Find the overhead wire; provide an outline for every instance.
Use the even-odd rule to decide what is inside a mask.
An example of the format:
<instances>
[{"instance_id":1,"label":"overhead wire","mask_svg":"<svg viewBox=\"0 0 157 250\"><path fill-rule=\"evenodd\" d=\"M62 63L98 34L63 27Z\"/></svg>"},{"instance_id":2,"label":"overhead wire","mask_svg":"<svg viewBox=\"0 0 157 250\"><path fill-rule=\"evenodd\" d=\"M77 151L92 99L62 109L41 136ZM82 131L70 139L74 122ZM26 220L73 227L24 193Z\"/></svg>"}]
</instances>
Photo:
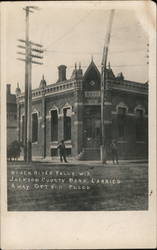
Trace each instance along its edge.
<instances>
[{"instance_id":1,"label":"overhead wire","mask_svg":"<svg viewBox=\"0 0 157 250\"><path fill-rule=\"evenodd\" d=\"M73 54L77 55L76 54L84 55L82 54L95 55L99 55L103 54L101 52L97 52L81 51L70 51L52 50L47 48L51 46L62 40L67 36L72 33L73 30L84 20L88 17L93 10L89 10L87 14L79 19L79 21L72 26L68 30L55 40L53 41L45 47L45 53L56 53L73 55ZM141 49L133 48L131 49L126 50L112 51L111 49L110 54L132 53L140 53L145 52L145 48L139 48ZM124 64L125 65L112 65L113 69L115 67L144 67L148 65L146 64L132 64L128 65ZM81 67L84 68L89 67L85 65ZM68 65L66 66L70 68L75 67L73 66L68 66ZM102 66L97 66L100 67Z\"/></svg>"},{"instance_id":2,"label":"overhead wire","mask_svg":"<svg viewBox=\"0 0 157 250\"><path fill-rule=\"evenodd\" d=\"M68 30L64 33L60 37L53 41L49 44L46 46L45 50L51 45L55 44L55 43L60 41L72 32L81 22L87 18L88 15L89 17L89 14L94 10L89 10L91 11L88 11L86 15L80 18L79 21L72 26L71 26L69 30Z\"/></svg>"},{"instance_id":3,"label":"overhead wire","mask_svg":"<svg viewBox=\"0 0 157 250\"><path fill-rule=\"evenodd\" d=\"M45 50L46 53L52 52L50 53L56 53L61 54L59 53L64 54L91 54L89 55L94 54L100 55L103 53L99 52L95 52L83 51L77 52L79 51L69 51L53 50ZM143 52L146 50L142 49L132 49L128 50L114 51L109 52L111 53L109 54L117 54L122 53L137 52Z\"/></svg>"},{"instance_id":4,"label":"overhead wire","mask_svg":"<svg viewBox=\"0 0 157 250\"><path fill-rule=\"evenodd\" d=\"M123 65L111 65L111 68L114 67L112 68L117 67L144 67L147 65L145 64L132 64L128 65L130 64L126 65L125 64ZM81 68L86 68L90 65L81 65ZM74 65L67 65L68 68L74 68ZM96 65L100 68L102 66L100 65Z\"/></svg>"}]
</instances>

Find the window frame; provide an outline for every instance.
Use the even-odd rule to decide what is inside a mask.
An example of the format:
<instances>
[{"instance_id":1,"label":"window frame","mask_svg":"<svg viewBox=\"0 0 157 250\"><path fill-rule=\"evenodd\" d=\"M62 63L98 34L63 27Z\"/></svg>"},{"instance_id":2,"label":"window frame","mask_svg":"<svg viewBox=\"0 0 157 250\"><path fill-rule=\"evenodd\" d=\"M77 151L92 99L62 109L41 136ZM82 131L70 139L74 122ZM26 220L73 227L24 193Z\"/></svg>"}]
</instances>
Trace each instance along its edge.
<instances>
[{"instance_id":1,"label":"window frame","mask_svg":"<svg viewBox=\"0 0 157 250\"><path fill-rule=\"evenodd\" d=\"M38 143L39 135L39 115L37 111L35 112L33 112L32 115L32 144L37 144ZM34 140L33 139L33 134L34 136L33 129L34 131L33 124L33 115L36 115L37 119L37 129L34 130L38 132L36 132L36 138L38 139Z\"/></svg>"},{"instance_id":2,"label":"window frame","mask_svg":"<svg viewBox=\"0 0 157 250\"><path fill-rule=\"evenodd\" d=\"M126 120L128 111L128 107L123 103L121 103L116 106L117 115L118 131L118 138L120 139L124 139L126 136ZM125 108L125 112L119 112L119 109L123 109L124 110Z\"/></svg>"},{"instance_id":3,"label":"window frame","mask_svg":"<svg viewBox=\"0 0 157 250\"><path fill-rule=\"evenodd\" d=\"M66 116L64 110L70 110L71 114L72 112L72 107L68 106L67 107L63 107L63 136L65 141L71 141L72 133L72 122L71 115L67 115L66 113ZM66 128L65 126L69 126L70 123L70 128L69 132L70 130L69 134L65 132ZM70 118L70 122L68 121ZM66 119L67 118L69 119ZM69 125L66 125L67 124Z\"/></svg>"},{"instance_id":4,"label":"window frame","mask_svg":"<svg viewBox=\"0 0 157 250\"><path fill-rule=\"evenodd\" d=\"M53 108L49 111L50 113L51 127L51 132L50 130L51 134L51 142L58 142L58 118L59 118L58 109L57 108ZM52 127L53 129L52 124L52 112L53 112L56 111L57 117L57 139L56 137L57 140L53 140L52 135Z\"/></svg>"}]
</instances>

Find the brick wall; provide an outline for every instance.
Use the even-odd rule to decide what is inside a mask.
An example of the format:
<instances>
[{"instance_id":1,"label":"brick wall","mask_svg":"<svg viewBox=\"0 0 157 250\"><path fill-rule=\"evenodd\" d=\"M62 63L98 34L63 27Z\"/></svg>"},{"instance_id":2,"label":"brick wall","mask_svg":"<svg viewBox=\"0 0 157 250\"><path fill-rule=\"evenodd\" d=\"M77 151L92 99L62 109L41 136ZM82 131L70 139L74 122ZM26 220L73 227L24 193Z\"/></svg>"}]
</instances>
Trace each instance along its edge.
<instances>
[{"instance_id":1,"label":"brick wall","mask_svg":"<svg viewBox=\"0 0 157 250\"><path fill-rule=\"evenodd\" d=\"M77 80L74 88L60 92L47 96L44 94L37 99L33 99L32 112L38 112L38 142L32 144L32 155L40 157L51 157L51 150L52 148L56 149L59 142L64 138L63 131L63 108L68 104L71 108L71 140L65 143L68 148L71 149L72 156L78 156L84 147L84 122L85 118L84 115L85 107L87 101L84 94L84 91L100 91L100 76L96 70L91 74L90 78L86 73L86 79L82 80ZM115 89L110 87L109 92L110 98L108 102L112 103L105 112L108 112L108 119L106 116L105 119L111 120L111 139L116 139L118 143L119 156L121 159L142 158L147 158L148 144L148 99L146 93L137 91L129 91L129 89ZM136 134L136 119L135 108L140 107L144 108L144 130L145 138L141 141L137 141ZM127 107L127 110L125 124L125 130L124 137L120 139L119 134L117 118L117 107L119 104ZM58 115L58 141L54 142L51 141L51 109L57 109ZM20 117L24 112L23 107L20 103ZM95 105L100 106L100 95L98 101ZM94 79L95 85L89 83ZM21 122L20 124L20 132L21 130ZM20 136L21 138L21 131Z\"/></svg>"}]
</instances>

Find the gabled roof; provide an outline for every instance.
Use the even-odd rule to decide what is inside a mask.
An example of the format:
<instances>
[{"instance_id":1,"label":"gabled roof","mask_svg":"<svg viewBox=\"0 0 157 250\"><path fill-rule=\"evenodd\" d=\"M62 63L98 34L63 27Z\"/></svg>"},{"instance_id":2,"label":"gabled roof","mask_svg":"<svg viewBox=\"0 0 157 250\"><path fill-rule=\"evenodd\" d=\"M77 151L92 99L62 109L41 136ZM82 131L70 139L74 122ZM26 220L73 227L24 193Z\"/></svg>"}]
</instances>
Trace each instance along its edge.
<instances>
[{"instance_id":1,"label":"gabled roof","mask_svg":"<svg viewBox=\"0 0 157 250\"><path fill-rule=\"evenodd\" d=\"M92 59L90 64L86 70L84 74L83 78L87 78L86 77L92 68L94 68L98 75L100 76L100 73L96 65L93 60L94 59Z\"/></svg>"},{"instance_id":2,"label":"gabled roof","mask_svg":"<svg viewBox=\"0 0 157 250\"><path fill-rule=\"evenodd\" d=\"M41 79L39 88L45 88L47 84L44 78L44 75L42 75L42 81Z\"/></svg>"}]
</instances>

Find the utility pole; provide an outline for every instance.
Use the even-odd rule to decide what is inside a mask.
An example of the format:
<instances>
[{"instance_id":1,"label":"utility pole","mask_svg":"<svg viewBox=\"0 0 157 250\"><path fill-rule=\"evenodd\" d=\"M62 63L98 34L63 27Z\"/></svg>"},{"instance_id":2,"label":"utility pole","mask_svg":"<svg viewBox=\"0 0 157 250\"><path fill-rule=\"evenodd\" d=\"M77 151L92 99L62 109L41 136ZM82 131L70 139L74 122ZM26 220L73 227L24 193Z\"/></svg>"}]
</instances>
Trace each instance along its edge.
<instances>
[{"instance_id":1,"label":"utility pole","mask_svg":"<svg viewBox=\"0 0 157 250\"><path fill-rule=\"evenodd\" d=\"M24 55L26 59L16 58L21 61L25 61L25 99L24 106L25 110L24 123L24 161L27 162L31 162L32 160L32 85L31 81L32 71L32 63L37 64L44 64L40 62L33 61L32 58L37 58L42 59L41 53L43 53L42 45L35 43L31 42L29 38L29 13L33 13L32 9L35 10L39 10L39 8L35 6L26 6L26 8L24 8L26 15L26 20L25 18L26 24L26 29L25 40L19 39L17 40L22 43L22 47L20 44L18 47L25 50L25 53L21 52L17 52L19 53L17 54ZM38 53L40 53L36 55L31 53L34 53L33 52Z\"/></svg>"},{"instance_id":2,"label":"utility pole","mask_svg":"<svg viewBox=\"0 0 157 250\"><path fill-rule=\"evenodd\" d=\"M108 87L107 78L107 72L106 68L107 62L108 50L110 41L111 31L113 19L114 14L114 10L111 10L110 13L109 21L106 34L104 46L103 50L103 54L101 66L101 131L102 138L101 153L101 159L102 163L106 163L107 152L106 151L106 141L105 143L106 137L105 121L104 106L106 101L104 97L106 97L105 94L107 94Z\"/></svg>"}]
</instances>

